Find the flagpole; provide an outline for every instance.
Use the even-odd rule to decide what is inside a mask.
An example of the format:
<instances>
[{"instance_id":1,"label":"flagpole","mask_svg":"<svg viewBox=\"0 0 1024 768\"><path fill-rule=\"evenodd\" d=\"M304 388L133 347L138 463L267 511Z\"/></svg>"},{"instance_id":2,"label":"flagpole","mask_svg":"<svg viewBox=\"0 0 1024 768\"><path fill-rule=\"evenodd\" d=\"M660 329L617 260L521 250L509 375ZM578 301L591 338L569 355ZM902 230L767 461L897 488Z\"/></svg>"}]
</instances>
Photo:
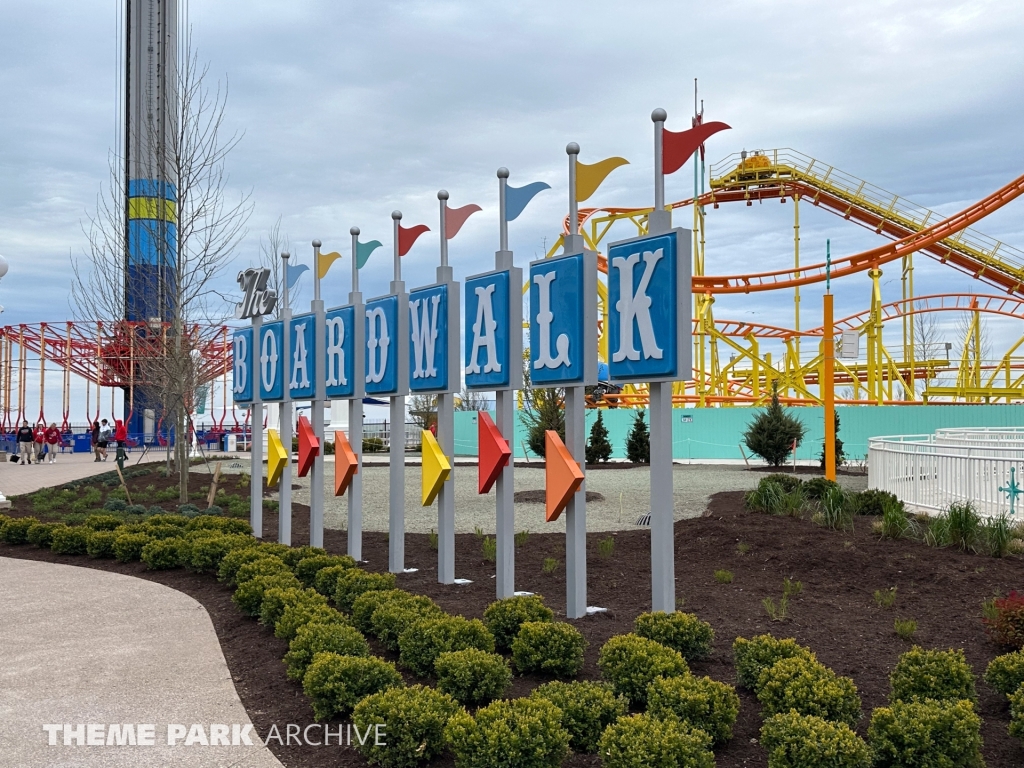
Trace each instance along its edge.
<instances>
[{"instance_id":1,"label":"flagpole","mask_svg":"<svg viewBox=\"0 0 1024 768\"><path fill-rule=\"evenodd\" d=\"M389 572L400 573L405 571L404 551L405 521L405 395L396 394L390 397L389 469ZM401 211L396 210L391 213L393 222L394 279L389 292L397 297L398 309L398 328L394 329L392 338L397 347L396 387L399 393L408 389L408 313L408 300L401 277L400 232Z\"/></svg>"},{"instance_id":2,"label":"flagpole","mask_svg":"<svg viewBox=\"0 0 1024 768\"><path fill-rule=\"evenodd\" d=\"M580 147L576 142L570 142L566 147L566 152L569 158L569 232L565 237L563 250L565 254L577 253L582 251L584 247L579 231L577 192L577 164Z\"/></svg>"},{"instance_id":3,"label":"flagpole","mask_svg":"<svg viewBox=\"0 0 1024 768\"><path fill-rule=\"evenodd\" d=\"M673 469L672 462L672 382L668 381L649 382L650 476L652 610L670 613L676 610L675 594ZM671 232L671 211L665 209L664 180L664 125L667 118L666 110L658 108L650 114L654 127L654 208L648 220L648 235L660 235Z\"/></svg>"},{"instance_id":4,"label":"flagpole","mask_svg":"<svg viewBox=\"0 0 1024 768\"><path fill-rule=\"evenodd\" d=\"M522 283L521 270L515 269L513 253L508 249L507 193L508 168L500 167L497 171L499 186L499 249L495 256L495 269L509 271L508 291L509 323L508 343L509 387L495 391L495 424L513 452L497 479L495 484L496 504L496 595L498 599L513 597L515 590L514 530L515 526L514 497L514 433L516 372L521 378L522 334L522 302L518 291Z\"/></svg>"},{"instance_id":5,"label":"flagpole","mask_svg":"<svg viewBox=\"0 0 1024 768\"><path fill-rule=\"evenodd\" d=\"M437 438L439 446L452 465L452 469L438 493L438 583L453 584L455 580L455 550L454 501L455 481L454 454L454 381L449 380L446 392L437 394ZM443 189L436 194L439 201L440 266L437 270L437 283L449 283L447 331L459 325L459 303L454 289L452 269L448 264L448 251L446 217L449 193ZM448 355L459 355L458 344L453 348L449 344Z\"/></svg>"},{"instance_id":6,"label":"flagpole","mask_svg":"<svg viewBox=\"0 0 1024 768\"><path fill-rule=\"evenodd\" d=\"M325 434L324 411L326 396L326 384L325 367L326 363L325 310L320 291L320 271L319 267L321 243L320 239L313 239L312 244L314 255L313 263L314 279L314 297L310 308L314 316L314 364L315 374L313 398L311 402L311 427L320 444L320 448L315 456L310 481L310 520L309 545L315 547L322 547L324 535L324 456Z\"/></svg>"},{"instance_id":7,"label":"flagpole","mask_svg":"<svg viewBox=\"0 0 1024 768\"><path fill-rule=\"evenodd\" d=\"M278 537L279 543L291 545L292 512L291 503L291 466L292 444L292 403L290 395L290 385L289 374L291 367L290 352L291 310L289 301L288 275L290 254L282 251L281 255L283 266L283 304L281 316L283 323L283 334L282 353L284 361L282 368L284 379L282 383L282 399L279 407L280 437L286 453L286 458L279 483L279 514Z\"/></svg>"},{"instance_id":8,"label":"flagpole","mask_svg":"<svg viewBox=\"0 0 1024 768\"><path fill-rule=\"evenodd\" d=\"M359 227L350 227L352 254L352 283L348 303L354 307L353 318L354 326L351 330L353 342L353 397L349 400L348 437L357 462L357 470L351 479L347 493L348 499L347 553L357 561L362 561L362 529L363 523L362 474L361 469L363 453L363 403L365 339L365 312L359 287L358 246Z\"/></svg>"}]
</instances>

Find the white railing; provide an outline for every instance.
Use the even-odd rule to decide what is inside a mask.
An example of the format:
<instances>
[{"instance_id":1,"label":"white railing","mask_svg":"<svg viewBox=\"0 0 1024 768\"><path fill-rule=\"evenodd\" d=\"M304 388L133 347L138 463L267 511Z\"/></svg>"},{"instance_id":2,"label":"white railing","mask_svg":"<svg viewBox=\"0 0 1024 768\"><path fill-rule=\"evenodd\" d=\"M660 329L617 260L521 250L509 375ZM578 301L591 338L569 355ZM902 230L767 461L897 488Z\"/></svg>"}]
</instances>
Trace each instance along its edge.
<instances>
[{"instance_id":1,"label":"white railing","mask_svg":"<svg viewBox=\"0 0 1024 768\"><path fill-rule=\"evenodd\" d=\"M1024 432L1011 429L988 430L946 429L931 435L890 436L870 438L868 456L868 487L888 491L896 495L912 511L937 514L954 502L971 502L977 512L985 517L1011 512L1009 495L1002 489L1007 488L1013 474L1020 485L1024 485ZM1014 505L1014 510L1024 502L1021 497Z\"/></svg>"}]
</instances>

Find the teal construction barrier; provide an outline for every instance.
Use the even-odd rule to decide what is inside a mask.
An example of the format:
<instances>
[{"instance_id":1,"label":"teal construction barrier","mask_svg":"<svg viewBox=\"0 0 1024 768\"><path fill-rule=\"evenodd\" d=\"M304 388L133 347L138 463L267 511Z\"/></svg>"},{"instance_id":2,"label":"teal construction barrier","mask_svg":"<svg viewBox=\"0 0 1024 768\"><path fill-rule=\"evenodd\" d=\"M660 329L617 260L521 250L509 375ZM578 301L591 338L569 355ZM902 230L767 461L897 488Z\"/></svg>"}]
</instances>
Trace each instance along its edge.
<instances>
[{"instance_id":1,"label":"teal construction barrier","mask_svg":"<svg viewBox=\"0 0 1024 768\"><path fill-rule=\"evenodd\" d=\"M929 434L943 427L1007 427L1024 425L1024 405L992 405L850 406L837 407L841 422L840 436L847 458L853 460L866 459L869 438L884 435ZM708 408L704 409L673 409L673 458L677 460L742 460L741 446L744 432L760 410L751 408ZM823 407L799 407L788 410L805 425L805 437L797 452L798 460L818 460L824 437ZM632 409L607 409L602 411L613 449L613 458L625 458L625 442L636 412ZM455 412L455 454L461 456L475 456L477 452L477 414L473 412ZM526 446L528 431L520 419L513 447L515 458L532 457ZM589 409L586 414L588 432L598 412Z\"/></svg>"}]
</instances>

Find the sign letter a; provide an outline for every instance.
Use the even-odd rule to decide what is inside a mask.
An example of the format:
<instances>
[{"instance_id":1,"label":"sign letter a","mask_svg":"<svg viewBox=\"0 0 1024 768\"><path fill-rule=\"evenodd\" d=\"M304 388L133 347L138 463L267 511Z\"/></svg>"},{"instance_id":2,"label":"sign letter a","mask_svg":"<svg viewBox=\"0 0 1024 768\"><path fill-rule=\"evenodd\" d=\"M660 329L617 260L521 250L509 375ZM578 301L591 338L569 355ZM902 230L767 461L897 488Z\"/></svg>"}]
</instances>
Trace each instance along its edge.
<instances>
[{"instance_id":1,"label":"sign letter a","mask_svg":"<svg viewBox=\"0 0 1024 768\"><path fill-rule=\"evenodd\" d=\"M470 358L470 363L465 372L471 374L478 374L482 372L478 361L479 352L482 347L486 350L486 363L482 369L483 373L501 372L501 365L497 359L497 353L495 332L497 328L497 323L493 317L493 295L496 285L492 284L485 286L476 287L475 291L478 301L476 318L473 327L473 342Z\"/></svg>"}]
</instances>

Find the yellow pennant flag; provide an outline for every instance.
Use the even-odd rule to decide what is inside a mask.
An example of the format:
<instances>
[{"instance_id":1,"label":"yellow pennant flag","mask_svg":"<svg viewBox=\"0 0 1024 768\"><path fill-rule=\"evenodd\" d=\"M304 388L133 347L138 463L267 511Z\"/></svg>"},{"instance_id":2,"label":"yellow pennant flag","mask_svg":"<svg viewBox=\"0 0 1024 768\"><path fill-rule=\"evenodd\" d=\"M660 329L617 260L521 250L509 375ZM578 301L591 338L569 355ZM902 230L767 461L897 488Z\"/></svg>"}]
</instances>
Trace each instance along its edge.
<instances>
[{"instance_id":1,"label":"yellow pennant flag","mask_svg":"<svg viewBox=\"0 0 1024 768\"><path fill-rule=\"evenodd\" d=\"M629 163L626 159L619 157L611 157L590 165L577 162L576 169L576 199L579 203L590 198L606 178L614 169Z\"/></svg>"},{"instance_id":2,"label":"yellow pennant flag","mask_svg":"<svg viewBox=\"0 0 1024 768\"><path fill-rule=\"evenodd\" d=\"M329 253L323 253L319 254L319 261L317 267L319 279L323 279L333 264L335 260L341 258L341 254L337 252L333 252Z\"/></svg>"}]
</instances>

